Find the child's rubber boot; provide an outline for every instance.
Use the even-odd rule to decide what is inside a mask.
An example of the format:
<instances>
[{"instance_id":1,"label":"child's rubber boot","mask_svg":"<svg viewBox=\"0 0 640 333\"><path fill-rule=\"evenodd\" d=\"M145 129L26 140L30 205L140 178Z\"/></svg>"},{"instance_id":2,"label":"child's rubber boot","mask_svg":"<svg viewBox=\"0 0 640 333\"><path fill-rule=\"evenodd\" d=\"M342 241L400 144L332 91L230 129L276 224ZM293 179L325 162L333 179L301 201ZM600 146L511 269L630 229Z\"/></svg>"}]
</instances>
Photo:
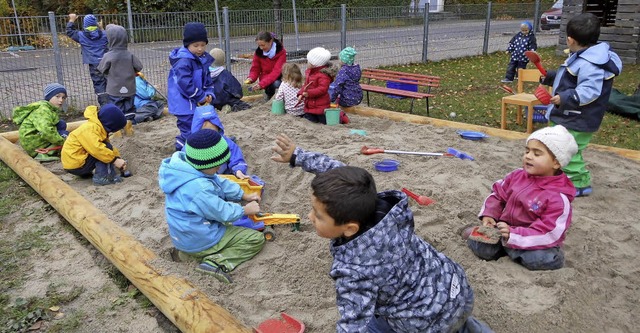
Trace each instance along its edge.
<instances>
[{"instance_id":1,"label":"child's rubber boot","mask_svg":"<svg viewBox=\"0 0 640 333\"><path fill-rule=\"evenodd\" d=\"M34 158L37 161L42 163L58 161L60 160L60 158L56 156L51 156L47 154L38 153Z\"/></svg>"},{"instance_id":2,"label":"child's rubber boot","mask_svg":"<svg viewBox=\"0 0 640 333\"><path fill-rule=\"evenodd\" d=\"M102 177L97 177L94 175L92 179L93 183L96 185L101 186L113 184L122 182L122 178L120 176L116 176L108 177L110 176Z\"/></svg>"},{"instance_id":3,"label":"child's rubber boot","mask_svg":"<svg viewBox=\"0 0 640 333\"><path fill-rule=\"evenodd\" d=\"M591 186L587 186L587 187L580 188L576 188L576 193L575 197L582 197L591 195L593 191Z\"/></svg>"},{"instance_id":4,"label":"child's rubber boot","mask_svg":"<svg viewBox=\"0 0 640 333\"><path fill-rule=\"evenodd\" d=\"M221 282L223 283L230 284L234 282L230 275L223 271L223 269L214 264L207 262L203 262L195 269L200 272L211 275Z\"/></svg>"}]
</instances>

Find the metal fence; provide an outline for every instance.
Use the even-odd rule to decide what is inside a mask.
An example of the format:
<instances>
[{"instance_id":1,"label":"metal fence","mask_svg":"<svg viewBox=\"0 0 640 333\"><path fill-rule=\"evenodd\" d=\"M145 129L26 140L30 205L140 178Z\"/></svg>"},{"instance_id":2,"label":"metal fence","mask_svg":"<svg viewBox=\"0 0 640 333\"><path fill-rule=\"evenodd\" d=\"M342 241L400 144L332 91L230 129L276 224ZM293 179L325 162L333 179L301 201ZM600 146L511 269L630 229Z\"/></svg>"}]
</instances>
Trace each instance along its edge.
<instances>
[{"instance_id":1,"label":"metal fence","mask_svg":"<svg viewBox=\"0 0 640 333\"><path fill-rule=\"evenodd\" d=\"M248 74L251 57L256 47L254 39L258 31L279 31L288 54L288 61L299 62L304 68L306 51L320 45L331 51L334 56L345 46L354 46L358 52L356 61L364 67L405 64L483 54L505 50L511 37L519 31L520 22L527 19L538 26L539 0L534 3L513 5L462 5L440 8L432 12L404 7L349 8L345 6L319 9L284 9L278 12L271 10L230 11L226 7L217 12L143 13L98 15L103 24L114 23L122 25L129 31L131 40L128 49L142 61L146 78L162 92L166 94L167 76L170 67L168 56L171 50L182 45L182 29L185 23L193 21L203 22L207 27L209 35L209 48L220 47L227 51L228 67L241 82ZM69 94L68 107L79 109L96 102L87 66L83 65L79 45L65 35L65 27L69 17L50 13L47 17L0 17L0 46L6 50L0 52L0 90L5 98L0 99L0 116L9 118L12 108L41 99L43 87L49 82L58 82L66 86ZM557 45L559 36L557 31L537 33L539 47ZM75 23L82 28L81 18Z\"/></svg>"}]
</instances>

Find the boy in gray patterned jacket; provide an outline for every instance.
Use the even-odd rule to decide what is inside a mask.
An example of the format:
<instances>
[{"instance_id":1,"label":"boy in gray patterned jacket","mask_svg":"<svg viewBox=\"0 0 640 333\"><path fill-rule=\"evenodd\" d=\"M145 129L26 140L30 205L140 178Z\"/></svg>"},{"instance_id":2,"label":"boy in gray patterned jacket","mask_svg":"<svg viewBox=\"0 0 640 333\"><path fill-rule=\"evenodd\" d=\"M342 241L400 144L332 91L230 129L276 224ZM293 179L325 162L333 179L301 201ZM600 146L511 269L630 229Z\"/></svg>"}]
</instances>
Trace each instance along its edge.
<instances>
[{"instance_id":1,"label":"boy in gray patterned jacket","mask_svg":"<svg viewBox=\"0 0 640 333\"><path fill-rule=\"evenodd\" d=\"M394 190L377 193L373 177L364 169L347 166L320 153L307 152L295 146L294 142L284 134L279 134L276 141L274 161L300 166L306 171L317 174L312 183L312 209L308 216L320 237L331 239L330 251L334 258L330 274L336 283L337 302L340 318L337 324L337 332L422 332L492 332L487 326L470 315L473 308L474 294L461 267L415 234L413 216L404 193Z\"/></svg>"}]
</instances>

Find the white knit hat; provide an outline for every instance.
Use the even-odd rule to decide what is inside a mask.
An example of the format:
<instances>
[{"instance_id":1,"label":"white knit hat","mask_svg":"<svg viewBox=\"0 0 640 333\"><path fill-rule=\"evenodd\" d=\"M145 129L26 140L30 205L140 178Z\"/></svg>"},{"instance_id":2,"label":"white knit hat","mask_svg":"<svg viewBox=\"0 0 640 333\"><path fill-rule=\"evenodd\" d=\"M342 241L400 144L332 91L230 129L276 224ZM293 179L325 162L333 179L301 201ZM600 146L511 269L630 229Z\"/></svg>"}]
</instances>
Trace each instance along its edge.
<instances>
[{"instance_id":1,"label":"white knit hat","mask_svg":"<svg viewBox=\"0 0 640 333\"><path fill-rule=\"evenodd\" d=\"M308 63L312 65L317 67L326 65L330 60L331 58L331 52L321 47L317 47L312 49L308 52L307 57Z\"/></svg>"},{"instance_id":2,"label":"white knit hat","mask_svg":"<svg viewBox=\"0 0 640 333\"><path fill-rule=\"evenodd\" d=\"M536 131L527 138L527 143L531 140L537 140L543 143L548 148L558 161L563 168L569 163L573 155L577 154L578 147L574 137L570 134L566 128L561 125L556 125L551 127L546 127Z\"/></svg>"}]
</instances>

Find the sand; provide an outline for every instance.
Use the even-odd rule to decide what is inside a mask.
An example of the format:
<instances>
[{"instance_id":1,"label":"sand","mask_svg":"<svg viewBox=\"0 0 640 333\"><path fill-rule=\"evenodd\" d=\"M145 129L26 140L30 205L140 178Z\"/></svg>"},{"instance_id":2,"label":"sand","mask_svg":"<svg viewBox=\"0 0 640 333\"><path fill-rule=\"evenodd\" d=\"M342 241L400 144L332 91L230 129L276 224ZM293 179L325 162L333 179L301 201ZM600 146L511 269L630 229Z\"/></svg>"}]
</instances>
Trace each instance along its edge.
<instances>
[{"instance_id":1,"label":"sand","mask_svg":"<svg viewBox=\"0 0 640 333\"><path fill-rule=\"evenodd\" d=\"M480 260L468 249L458 233L460 227L475 221L482 202L489 193L492 183L521 165L524 140L510 140L492 137L479 141L464 140L451 128L441 128L352 115L350 124L335 126L320 125L287 115L272 115L268 105L258 103L252 110L220 115L228 135L235 135L249 165L249 171L267 182L261 207L264 212L299 214L302 218L302 230L293 233L288 226L276 226L276 240L267 243L261 253L232 272L235 283L229 286L194 270L195 263L172 263L169 254L171 245L164 216L164 196L158 187L157 172L161 160L172 154L174 137L177 133L175 118L169 116L153 122L136 125L134 135L111 139L112 143L119 148L134 175L118 185L101 187L63 172L59 163L47 164L48 168L91 201L124 229L161 257L156 264L170 272L187 278L248 326L256 326L263 320L276 317L283 311L303 321L309 333L333 333L338 316L333 282L328 275L332 260L329 251L329 241L317 236L307 217L310 207L310 185L313 175L270 160L274 137L279 132L287 133L300 147L325 153L348 164L365 168L373 174L379 191L405 187L418 194L430 197L436 203L423 207L412 201L416 233L464 267L476 294L475 315L486 322L497 332L627 332L638 331L634 321L638 307L640 274L640 230L637 209L640 196L640 164L612 154L588 149L584 155L593 174L593 196L575 199L573 221L565 242L566 268L554 271L531 272L506 258L490 262ZM366 156L359 153L363 145L391 150L444 152L449 146L472 155L475 161L449 157L379 154ZM400 161L398 171L376 172L372 163L387 158ZM82 260L57 262L68 270L82 273L91 257ZM130 310L122 309L111 314L114 324ZM367 131L365 136L351 133L354 129ZM92 317L91 309L84 307L88 317Z\"/></svg>"}]
</instances>

